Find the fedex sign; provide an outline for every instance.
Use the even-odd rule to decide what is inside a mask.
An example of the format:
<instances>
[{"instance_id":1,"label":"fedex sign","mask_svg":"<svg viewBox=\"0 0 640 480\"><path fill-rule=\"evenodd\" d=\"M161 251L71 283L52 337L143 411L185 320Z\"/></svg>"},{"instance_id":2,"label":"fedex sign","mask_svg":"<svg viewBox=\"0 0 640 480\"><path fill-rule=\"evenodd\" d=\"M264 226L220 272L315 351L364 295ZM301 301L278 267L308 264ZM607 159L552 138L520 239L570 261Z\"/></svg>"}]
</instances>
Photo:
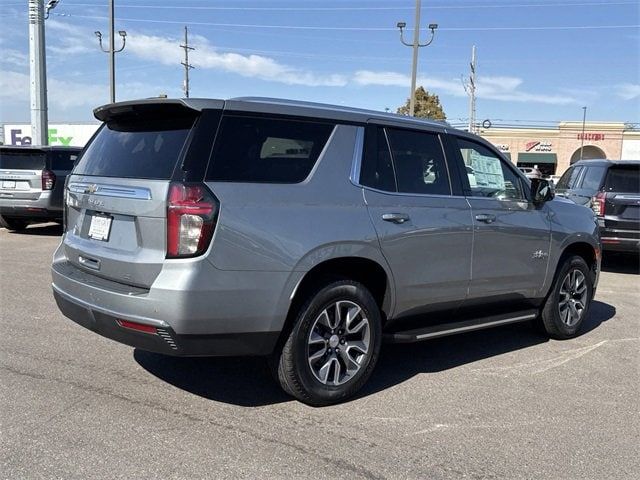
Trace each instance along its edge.
<instances>
[{"instance_id":1,"label":"fedex sign","mask_svg":"<svg viewBox=\"0 0 640 480\"><path fill-rule=\"evenodd\" d=\"M50 124L48 130L48 141L49 145L62 146L76 146L83 147L97 129L99 125L93 124ZM29 124L4 124L4 144L19 146L32 144L31 127Z\"/></svg>"}]
</instances>

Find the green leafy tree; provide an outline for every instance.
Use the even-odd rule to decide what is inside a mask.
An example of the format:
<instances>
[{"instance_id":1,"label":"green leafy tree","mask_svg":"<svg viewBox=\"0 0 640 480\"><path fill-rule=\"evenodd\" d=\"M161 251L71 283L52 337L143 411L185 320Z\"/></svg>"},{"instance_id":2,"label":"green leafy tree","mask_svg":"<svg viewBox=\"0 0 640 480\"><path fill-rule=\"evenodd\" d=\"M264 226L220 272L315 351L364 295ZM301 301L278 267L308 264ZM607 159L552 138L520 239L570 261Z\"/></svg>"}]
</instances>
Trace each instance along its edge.
<instances>
[{"instance_id":1,"label":"green leafy tree","mask_svg":"<svg viewBox=\"0 0 640 480\"><path fill-rule=\"evenodd\" d=\"M415 117L427 118L437 120L446 120L446 115L441 104L438 96L430 93L421 86L416 89L415 104ZM397 114L409 115L409 108L410 102L408 98L405 104L397 109Z\"/></svg>"}]
</instances>

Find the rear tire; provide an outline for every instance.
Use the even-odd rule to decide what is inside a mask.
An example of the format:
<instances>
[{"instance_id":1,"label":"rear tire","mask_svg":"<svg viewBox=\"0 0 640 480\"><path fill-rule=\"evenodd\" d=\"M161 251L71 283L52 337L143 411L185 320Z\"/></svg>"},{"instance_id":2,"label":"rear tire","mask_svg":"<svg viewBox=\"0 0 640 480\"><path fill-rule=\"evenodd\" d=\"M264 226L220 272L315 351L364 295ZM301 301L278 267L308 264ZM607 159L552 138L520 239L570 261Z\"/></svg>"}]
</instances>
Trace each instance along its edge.
<instances>
[{"instance_id":1,"label":"rear tire","mask_svg":"<svg viewBox=\"0 0 640 480\"><path fill-rule=\"evenodd\" d=\"M338 280L325 284L310 294L297 313L295 324L275 362L278 380L284 391L310 406L322 406L338 403L352 396L366 383L374 368L379 355L382 335L380 309L368 289L361 283L349 280Z\"/></svg>"},{"instance_id":2,"label":"rear tire","mask_svg":"<svg viewBox=\"0 0 640 480\"><path fill-rule=\"evenodd\" d=\"M546 334L552 338L559 339L566 339L576 336L588 312L594 294L592 277L589 267L581 256L572 256L566 258L559 268L551 290L546 300L540 316L541 325Z\"/></svg>"},{"instance_id":3,"label":"rear tire","mask_svg":"<svg viewBox=\"0 0 640 480\"><path fill-rule=\"evenodd\" d=\"M11 231L20 231L25 230L28 224L28 221L22 219L2 216L0 216L0 225Z\"/></svg>"}]
</instances>

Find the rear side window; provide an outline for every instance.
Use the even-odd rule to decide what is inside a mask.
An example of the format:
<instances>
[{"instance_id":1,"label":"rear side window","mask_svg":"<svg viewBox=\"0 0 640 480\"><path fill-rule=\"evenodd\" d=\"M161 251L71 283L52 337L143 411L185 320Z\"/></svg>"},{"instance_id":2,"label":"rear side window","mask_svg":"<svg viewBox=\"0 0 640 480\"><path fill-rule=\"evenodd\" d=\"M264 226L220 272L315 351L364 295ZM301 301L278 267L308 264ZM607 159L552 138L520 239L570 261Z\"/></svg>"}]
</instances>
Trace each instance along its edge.
<instances>
[{"instance_id":1,"label":"rear side window","mask_svg":"<svg viewBox=\"0 0 640 480\"><path fill-rule=\"evenodd\" d=\"M45 154L41 152L30 152L8 151L0 151L0 169L17 170L41 170L45 168L46 160Z\"/></svg>"},{"instance_id":2,"label":"rear side window","mask_svg":"<svg viewBox=\"0 0 640 480\"><path fill-rule=\"evenodd\" d=\"M398 192L407 193L428 194L451 195L451 190L447 168L441 143L437 134L389 128L387 131L395 169Z\"/></svg>"},{"instance_id":3,"label":"rear side window","mask_svg":"<svg viewBox=\"0 0 640 480\"><path fill-rule=\"evenodd\" d=\"M394 171L389 147L383 127L372 126L367 128L365 136L365 142L364 155L361 167L360 184L369 187L384 191L395 192L397 191Z\"/></svg>"},{"instance_id":4,"label":"rear side window","mask_svg":"<svg viewBox=\"0 0 640 480\"><path fill-rule=\"evenodd\" d=\"M65 170L70 171L74 168L74 163L78 156L77 153L63 152L57 152L55 151L50 153L51 163L51 170Z\"/></svg>"},{"instance_id":5,"label":"rear side window","mask_svg":"<svg viewBox=\"0 0 640 480\"><path fill-rule=\"evenodd\" d=\"M193 117L161 119L138 118L111 121L103 125L98 133L85 150L74 173L84 175L129 178L158 179L170 179L185 144L194 121Z\"/></svg>"},{"instance_id":6,"label":"rear side window","mask_svg":"<svg viewBox=\"0 0 640 480\"><path fill-rule=\"evenodd\" d=\"M595 191L599 190L602 180L605 169L605 166L592 166L590 167L586 167L581 186L582 189L590 190Z\"/></svg>"},{"instance_id":7,"label":"rear side window","mask_svg":"<svg viewBox=\"0 0 640 480\"><path fill-rule=\"evenodd\" d=\"M307 177L316 163L336 124L307 121L292 120L280 118L262 118L239 116L223 116L216 140L212 159L206 177L208 181L242 182L251 183L300 183Z\"/></svg>"},{"instance_id":8,"label":"rear side window","mask_svg":"<svg viewBox=\"0 0 640 480\"><path fill-rule=\"evenodd\" d=\"M605 191L609 192L632 193L640 193L640 166L634 165L627 166L616 166L609 168L605 183Z\"/></svg>"}]
</instances>

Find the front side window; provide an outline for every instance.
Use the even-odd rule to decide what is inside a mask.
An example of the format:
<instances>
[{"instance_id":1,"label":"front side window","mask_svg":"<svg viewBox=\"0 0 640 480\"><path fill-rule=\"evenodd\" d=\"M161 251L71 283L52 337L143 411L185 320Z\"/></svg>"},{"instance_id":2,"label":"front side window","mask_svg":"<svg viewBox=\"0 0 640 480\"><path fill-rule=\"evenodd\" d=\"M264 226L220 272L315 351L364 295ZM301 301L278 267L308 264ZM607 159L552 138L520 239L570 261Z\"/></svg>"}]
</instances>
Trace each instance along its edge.
<instances>
[{"instance_id":1,"label":"front side window","mask_svg":"<svg viewBox=\"0 0 640 480\"><path fill-rule=\"evenodd\" d=\"M225 116L222 120L216 140L212 159L206 177L208 181L242 182L255 183L298 183L303 181L310 173L335 126L331 123L294 120L279 118L262 118L239 116Z\"/></svg>"},{"instance_id":2,"label":"front side window","mask_svg":"<svg viewBox=\"0 0 640 480\"><path fill-rule=\"evenodd\" d=\"M482 144L457 137L457 144L463 160L471 190L472 196L492 198L503 200L526 200L519 176L511 169L494 153Z\"/></svg>"},{"instance_id":3,"label":"front side window","mask_svg":"<svg viewBox=\"0 0 640 480\"><path fill-rule=\"evenodd\" d=\"M438 134L417 131L413 131L389 128L387 132L395 170L398 192L405 193L444 195L451 195L451 189L447 167L441 143Z\"/></svg>"}]
</instances>

